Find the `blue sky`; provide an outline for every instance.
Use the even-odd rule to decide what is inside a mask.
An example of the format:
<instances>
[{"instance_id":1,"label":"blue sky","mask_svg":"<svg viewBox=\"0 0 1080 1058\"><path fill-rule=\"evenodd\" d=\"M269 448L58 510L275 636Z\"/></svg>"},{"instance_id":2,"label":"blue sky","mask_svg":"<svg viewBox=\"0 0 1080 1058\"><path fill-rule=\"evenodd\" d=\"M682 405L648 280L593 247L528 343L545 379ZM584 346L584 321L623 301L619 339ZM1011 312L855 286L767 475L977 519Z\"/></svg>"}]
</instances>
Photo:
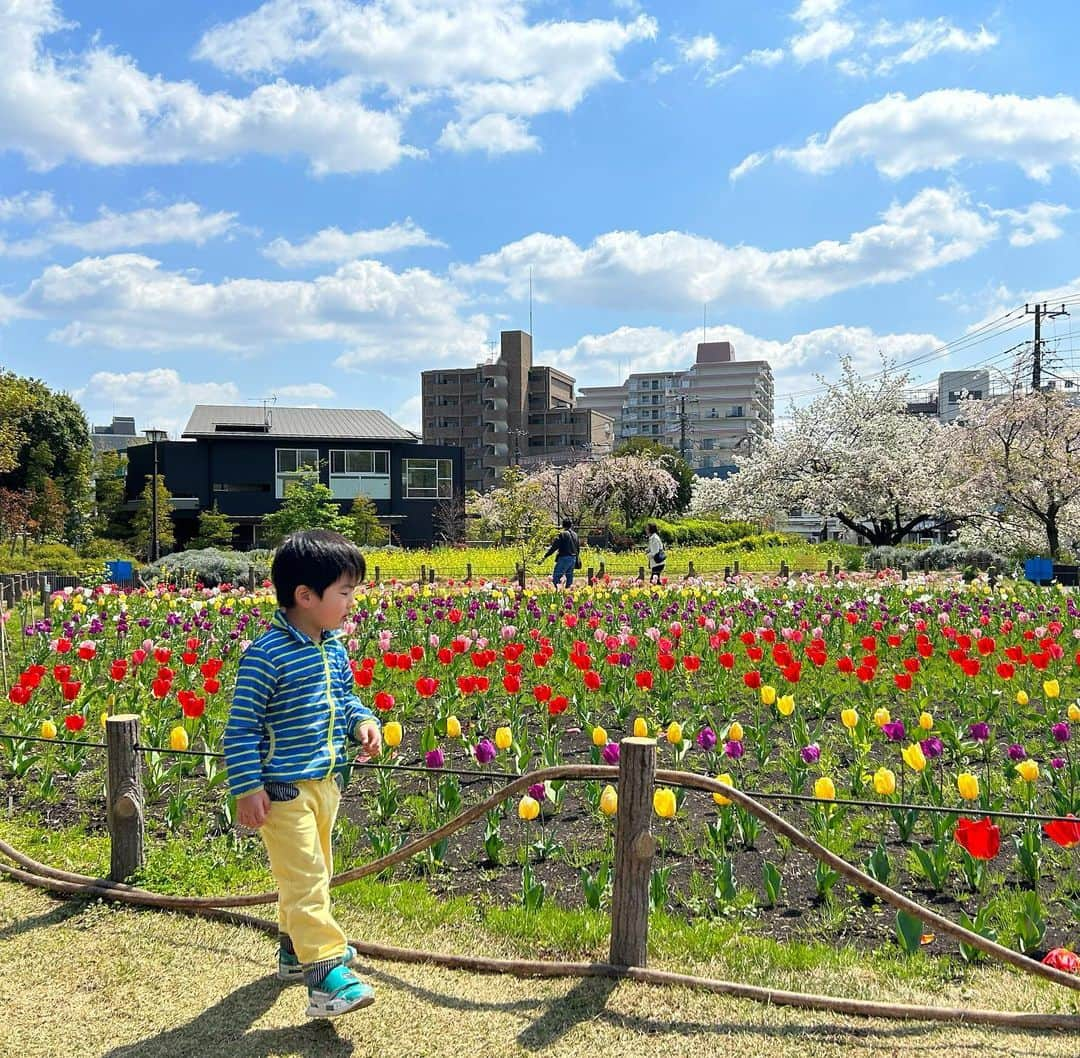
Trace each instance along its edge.
<instances>
[{"instance_id":1,"label":"blue sky","mask_svg":"<svg viewBox=\"0 0 1080 1058\"><path fill-rule=\"evenodd\" d=\"M185 0L0 0L0 364L76 394L95 423L121 413L178 432L195 402L242 402L276 395L279 403L380 408L417 427L420 369L480 362L501 329L528 328L528 274L532 268L537 358L572 371L580 385L616 383L626 371L689 365L707 304L708 338L733 340L738 358L767 357L776 373L779 413L788 394L805 394L847 354L871 372L884 354L913 364L913 380L991 360L1031 333L1018 318L941 357L928 354L1027 299L1080 290L1075 249L1080 112L1070 33L1074 4L1048 0L1034 17L1020 0L791 0L750 5L733 0L548 2L544 0ZM1047 328L1062 359L1072 351L1070 318Z\"/></svg>"}]
</instances>

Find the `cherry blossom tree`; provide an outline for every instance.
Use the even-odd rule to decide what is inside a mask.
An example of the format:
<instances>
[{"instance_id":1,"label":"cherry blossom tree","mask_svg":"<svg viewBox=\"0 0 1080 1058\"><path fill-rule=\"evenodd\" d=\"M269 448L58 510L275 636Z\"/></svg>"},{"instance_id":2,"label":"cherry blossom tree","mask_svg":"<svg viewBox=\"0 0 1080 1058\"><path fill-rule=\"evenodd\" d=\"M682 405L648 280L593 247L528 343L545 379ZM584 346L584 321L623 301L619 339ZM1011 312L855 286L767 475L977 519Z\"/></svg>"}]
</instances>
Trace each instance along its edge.
<instances>
[{"instance_id":1,"label":"cherry blossom tree","mask_svg":"<svg viewBox=\"0 0 1080 1058\"><path fill-rule=\"evenodd\" d=\"M825 394L804 407L791 409L788 427L780 436L764 440L752 453L735 456L739 472L724 480L699 478L691 505L691 513L722 512L725 517L767 519L794 509L833 517L877 546L898 544L912 529L946 525L964 506L965 487L951 452L950 429L932 418L906 413L906 376L892 373L887 365L877 378L863 382L845 357L840 380L826 386Z\"/></svg>"},{"instance_id":2,"label":"cherry blossom tree","mask_svg":"<svg viewBox=\"0 0 1080 1058\"><path fill-rule=\"evenodd\" d=\"M588 488L593 498L594 511L601 516L620 511L627 529L638 519L644 516L664 514L674 509L678 491L678 481L666 467L664 456L654 457L642 454L609 457L592 464L588 480Z\"/></svg>"}]
</instances>

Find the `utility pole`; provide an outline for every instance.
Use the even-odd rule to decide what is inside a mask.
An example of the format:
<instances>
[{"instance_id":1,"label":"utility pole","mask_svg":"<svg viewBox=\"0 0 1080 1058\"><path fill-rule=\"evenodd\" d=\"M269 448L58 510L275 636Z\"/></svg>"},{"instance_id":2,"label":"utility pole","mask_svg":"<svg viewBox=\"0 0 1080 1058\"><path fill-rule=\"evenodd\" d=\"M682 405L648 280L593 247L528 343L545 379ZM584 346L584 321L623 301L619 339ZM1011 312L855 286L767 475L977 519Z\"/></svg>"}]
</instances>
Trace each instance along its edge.
<instances>
[{"instance_id":1,"label":"utility pole","mask_svg":"<svg viewBox=\"0 0 1080 1058\"><path fill-rule=\"evenodd\" d=\"M1043 319L1069 315L1063 304L1059 310L1049 311L1046 303L1041 304L1036 303L1033 310L1029 305L1025 304L1025 315L1034 315L1034 334L1032 376L1032 390L1037 393L1041 388L1042 352L1041 324Z\"/></svg>"}]
</instances>

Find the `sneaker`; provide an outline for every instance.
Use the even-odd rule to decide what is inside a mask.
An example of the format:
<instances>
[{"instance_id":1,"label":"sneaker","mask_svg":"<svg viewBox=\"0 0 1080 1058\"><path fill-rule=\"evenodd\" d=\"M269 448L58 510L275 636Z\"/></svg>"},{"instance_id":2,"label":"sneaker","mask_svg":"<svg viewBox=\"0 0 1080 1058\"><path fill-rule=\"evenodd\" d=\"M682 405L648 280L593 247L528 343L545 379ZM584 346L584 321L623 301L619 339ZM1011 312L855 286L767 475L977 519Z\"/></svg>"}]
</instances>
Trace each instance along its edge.
<instances>
[{"instance_id":1,"label":"sneaker","mask_svg":"<svg viewBox=\"0 0 1080 1058\"><path fill-rule=\"evenodd\" d=\"M297 981L302 979L304 975L303 966L295 954L290 953L279 947L277 978L281 980L288 981ZM351 945L347 945L343 957L343 964L348 965L355 961L357 954L355 950Z\"/></svg>"},{"instance_id":2,"label":"sneaker","mask_svg":"<svg viewBox=\"0 0 1080 1058\"><path fill-rule=\"evenodd\" d=\"M306 1013L310 1018L333 1018L359 1008L371 1005L375 1000L374 989L345 966L339 964L330 971L319 987L308 987L309 1001Z\"/></svg>"}]
</instances>

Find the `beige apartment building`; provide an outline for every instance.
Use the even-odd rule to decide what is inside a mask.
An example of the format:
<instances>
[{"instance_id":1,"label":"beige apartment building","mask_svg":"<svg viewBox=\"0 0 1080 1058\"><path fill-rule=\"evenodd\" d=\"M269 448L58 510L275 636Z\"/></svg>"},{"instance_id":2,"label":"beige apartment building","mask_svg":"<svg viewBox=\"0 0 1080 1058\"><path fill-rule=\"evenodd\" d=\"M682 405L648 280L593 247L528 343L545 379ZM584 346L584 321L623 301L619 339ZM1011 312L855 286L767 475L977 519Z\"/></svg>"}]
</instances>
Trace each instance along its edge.
<instances>
[{"instance_id":1,"label":"beige apartment building","mask_svg":"<svg viewBox=\"0 0 1080 1058\"><path fill-rule=\"evenodd\" d=\"M422 372L422 434L424 443L458 445L464 448L464 476L466 489L485 490L499 484L503 470L512 464L528 467L544 462L567 463L610 454L614 435L611 417L597 410L577 407L574 377L551 367L533 364L531 334L518 330L502 332L499 359L470 368L429 370Z\"/></svg>"},{"instance_id":2,"label":"beige apartment building","mask_svg":"<svg viewBox=\"0 0 1080 1058\"><path fill-rule=\"evenodd\" d=\"M772 432L774 393L771 366L764 360L737 361L730 342L699 342L694 365L683 371L632 373L622 385L582 388L577 407L595 411L614 419L615 443L635 437L650 438L680 451L693 469L704 472L732 465L732 454L752 451L754 446Z\"/></svg>"}]
</instances>

